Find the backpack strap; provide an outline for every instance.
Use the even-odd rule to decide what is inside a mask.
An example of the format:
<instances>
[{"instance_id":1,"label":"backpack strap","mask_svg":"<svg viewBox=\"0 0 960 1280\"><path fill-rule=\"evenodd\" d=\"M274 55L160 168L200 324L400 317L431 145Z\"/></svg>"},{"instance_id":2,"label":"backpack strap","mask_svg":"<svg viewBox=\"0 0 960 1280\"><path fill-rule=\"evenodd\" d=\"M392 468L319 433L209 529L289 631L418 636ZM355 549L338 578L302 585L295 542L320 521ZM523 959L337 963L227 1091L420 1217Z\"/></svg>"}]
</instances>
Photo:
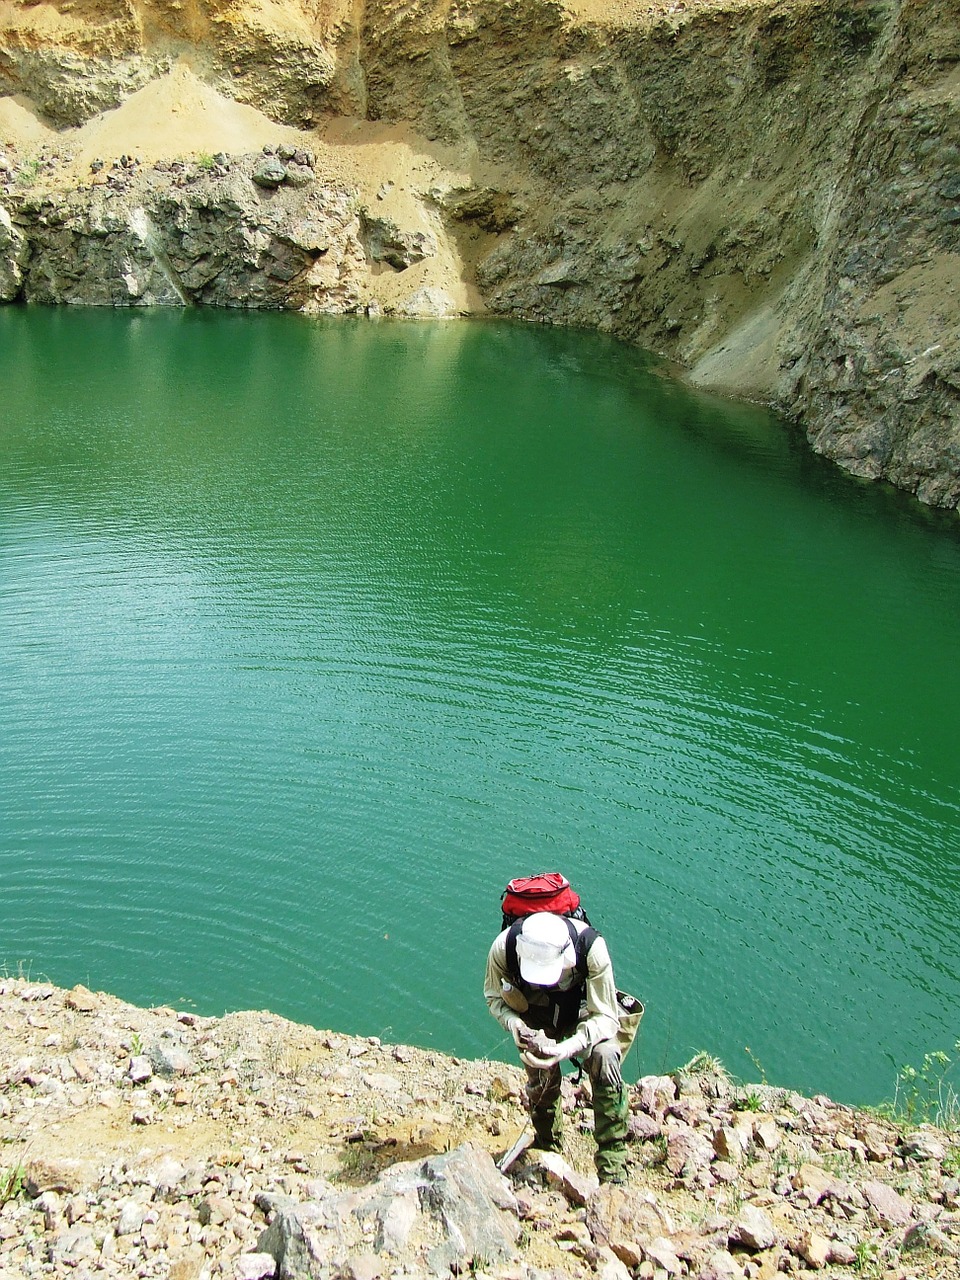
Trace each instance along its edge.
<instances>
[{"instance_id":1,"label":"backpack strap","mask_svg":"<svg viewBox=\"0 0 960 1280\"><path fill-rule=\"evenodd\" d=\"M506 940L506 965L508 974L515 986L521 981L517 952L517 937L522 928L523 917L513 923L509 928Z\"/></svg>"},{"instance_id":2,"label":"backpack strap","mask_svg":"<svg viewBox=\"0 0 960 1280\"><path fill-rule=\"evenodd\" d=\"M581 931L577 931L569 918L566 922L571 935L576 955L576 969L582 984L586 982L588 974L588 958L589 952L599 935L598 931L589 926Z\"/></svg>"}]
</instances>

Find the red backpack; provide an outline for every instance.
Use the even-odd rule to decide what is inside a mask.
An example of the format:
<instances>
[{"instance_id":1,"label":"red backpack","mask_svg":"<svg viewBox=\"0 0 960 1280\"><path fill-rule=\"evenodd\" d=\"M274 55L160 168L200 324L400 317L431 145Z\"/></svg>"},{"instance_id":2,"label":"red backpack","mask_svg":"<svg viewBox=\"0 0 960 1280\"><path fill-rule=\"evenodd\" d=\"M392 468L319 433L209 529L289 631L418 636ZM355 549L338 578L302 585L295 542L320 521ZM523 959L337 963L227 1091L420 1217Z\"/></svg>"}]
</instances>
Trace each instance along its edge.
<instances>
[{"instance_id":1,"label":"red backpack","mask_svg":"<svg viewBox=\"0 0 960 1280\"><path fill-rule=\"evenodd\" d=\"M580 897L561 873L551 872L513 879L506 886L501 899L503 918L502 929L508 928L519 919L538 912L548 912L590 923L580 903Z\"/></svg>"}]
</instances>

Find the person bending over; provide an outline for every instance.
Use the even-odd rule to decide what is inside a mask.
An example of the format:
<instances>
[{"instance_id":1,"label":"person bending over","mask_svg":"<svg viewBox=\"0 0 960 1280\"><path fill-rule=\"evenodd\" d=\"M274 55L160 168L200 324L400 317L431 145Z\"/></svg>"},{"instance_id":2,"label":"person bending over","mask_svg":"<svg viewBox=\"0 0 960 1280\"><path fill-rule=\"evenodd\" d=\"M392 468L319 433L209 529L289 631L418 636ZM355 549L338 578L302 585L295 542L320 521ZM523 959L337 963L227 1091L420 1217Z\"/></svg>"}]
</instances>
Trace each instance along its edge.
<instances>
[{"instance_id":1,"label":"person bending over","mask_svg":"<svg viewBox=\"0 0 960 1280\"><path fill-rule=\"evenodd\" d=\"M613 969L606 943L600 934L584 922L542 911L522 918L496 936L488 955L483 993L491 1013L513 1037L527 1071L526 1101L535 1132L534 1147L558 1152L562 1137L561 1062L576 1058L585 1066L591 1080L597 1149L595 1161L600 1182L624 1182L626 1165L625 1142L628 1126L628 1100L621 1073L621 1056L617 1041L618 1005Z\"/></svg>"}]
</instances>

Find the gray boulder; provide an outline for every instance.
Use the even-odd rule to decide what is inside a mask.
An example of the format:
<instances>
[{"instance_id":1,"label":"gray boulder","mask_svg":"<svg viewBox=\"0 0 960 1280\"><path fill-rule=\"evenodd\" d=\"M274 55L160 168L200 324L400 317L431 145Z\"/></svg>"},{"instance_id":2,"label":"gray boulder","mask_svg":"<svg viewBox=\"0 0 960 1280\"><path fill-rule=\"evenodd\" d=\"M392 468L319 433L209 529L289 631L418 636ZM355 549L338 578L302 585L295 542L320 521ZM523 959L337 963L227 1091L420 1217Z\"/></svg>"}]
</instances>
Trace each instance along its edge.
<instances>
[{"instance_id":1,"label":"gray boulder","mask_svg":"<svg viewBox=\"0 0 960 1280\"><path fill-rule=\"evenodd\" d=\"M252 175L252 181L263 189L274 189L278 187L286 180L288 175L287 170L283 163L275 157L267 155L255 168Z\"/></svg>"},{"instance_id":2,"label":"gray boulder","mask_svg":"<svg viewBox=\"0 0 960 1280\"><path fill-rule=\"evenodd\" d=\"M178 1076L195 1074L197 1068L190 1056L179 1042L176 1032L166 1029L148 1049L146 1057L149 1063L157 1073L163 1076Z\"/></svg>"},{"instance_id":3,"label":"gray boulder","mask_svg":"<svg viewBox=\"0 0 960 1280\"><path fill-rule=\"evenodd\" d=\"M435 1274L465 1271L482 1260L486 1264L510 1261L516 1256L516 1242L519 1234L518 1203L488 1152L468 1144L443 1155L392 1166L367 1188L325 1195L324 1200L281 1209L257 1242L257 1252L270 1254L277 1263L277 1280L325 1280L361 1251L403 1258L406 1266L413 1264Z\"/></svg>"},{"instance_id":4,"label":"gray boulder","mask_svg":"<svg viewBox=\"0 0 960 1280\"><path fill-rule=\"evenodd\" d=\"M437 242L433 233L413 230L401 230L391 219L374 217L364 212L361 221L361 237L368 256L372 262L385 262L395 270L400 271L437 253Z\"/></svg>"}]
</instances>

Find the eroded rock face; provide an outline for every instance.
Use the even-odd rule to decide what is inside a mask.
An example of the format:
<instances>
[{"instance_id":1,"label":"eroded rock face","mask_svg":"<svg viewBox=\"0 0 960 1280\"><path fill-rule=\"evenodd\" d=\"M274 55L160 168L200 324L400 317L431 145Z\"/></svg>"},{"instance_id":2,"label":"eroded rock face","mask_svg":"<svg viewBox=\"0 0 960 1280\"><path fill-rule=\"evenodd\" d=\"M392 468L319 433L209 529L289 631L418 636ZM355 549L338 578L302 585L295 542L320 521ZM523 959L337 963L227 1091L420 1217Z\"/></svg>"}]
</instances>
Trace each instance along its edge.
<instances>
[{"instance_id":1,"label":"eroded rock face","mask_svg":"<svg viewBox=\"0 0 960 1280\"><path fill-rule=\"evenodd\" d=\"M931 504L954 508L960 499L960 102L954 71L960 57L960 16L955 5L913 0L754 0L727 7L695 0L606 11L598 2L569 8L544 0L467 0L452 8L432 0L372 0L359 12L338 0L321 11L298 0L272 6L202 0L185 12L174 0L57 0L51 5L17 7L0 33L0 92L27 95L56 125L76 124L115 104L185 54L215 89L284 123L308 128L332 113L406 125L470 158L477 182L437 201L452 238L464 251L464 270L494 312L542 322L596 326L684 364L695 385L772 401L802 424L813 447L860 476L889 479ZM435 248L374 215L359 233L331 203L329 247L313 258L296 237L256 218L246 190L232 213L203 185L106 211L96 190L61 219L57 208L7 207L30 253L0 230L0 297L145 303L196 299L213 305L306 306L338 311L357 305L350 282L357 253L398 272ZM259 165L263 195L315 190L307 167L270 156ZM443 306L410 288L412 314L445 313ZM314 203L301 217L315 224L321 215Z\"/></svg>"},{"instance_id":2,"label":"eroded rock face","mask_svg":"<svg viewBox=\"0 0 960 1280\"><path fill-rule=\"evenodd\" d=\"M8 211L0 205L0 301L12 301L19 296L23 281L22 267L26 257L26 245L25 238L13 225Z\"/></svg>"},{"instance_id":3,"label":"eroded rock face","mask_svg":"<svg viewBox=\"0 0 960 1280\"><path fill-rule=\"evenodd\" d=\"M8 295L30 302L111 305L199 305L269 309L294 308L338 313L359 308L359 281L365 260L358 238L358 223L350 193L317 185L265 193L251 178L259 161L252 158L221 177L194 169L189 175L156 171L116 188L15 198L6 245L0 220L0 269L7 258Z\"/></svg>"},{"instance_id":4,"label":"eroded rock face","mask_svg":"<svg viewBox=\"0 0 960 1280\"><path fill-rule=\"evenodd\" d=\"M414 7L367 24L368 109L383 117L413 119L428 136L468 138L483 155L539 184L542 193L512 235L501 235L478 267L478 280L493 311L535 320L596 326L666 354L690 368L697 385L773 401L803 424L813 447L859 475L888 479L936 505L956 507L960 491L960 101L952 74L960 48L960 19L954 6L863 4L754 4L724 11L693 4L623 26L615 18L587 28L552 6L532 2L506 9L477 0L441 29Z\"/></svg>"},{"instance_id":5,"label":"eroded rock face","mask_svg":"<svg viewBox=\"0 0 960 1280\"><path fill-rule=\"evenodd\" d=\"M56 0L37 15L29 5L12 10L0 35L0 94L25 94L58 126L81 124L99 112L117 105L123 98L172 65L180 56L200 53L215 82L230 85L230 95L240 102L255 103L276 119L300 125L312 123L316 112L356 104L349 89L350 71L338 74L337 42L345 40L350 22L347 6L330 5L322 22L308 5L288 2L271 9L257 5L208 3L192 5L187 17L179 0L150 0L142 6L128 0Z\"/></svg>"}]
</instances>

